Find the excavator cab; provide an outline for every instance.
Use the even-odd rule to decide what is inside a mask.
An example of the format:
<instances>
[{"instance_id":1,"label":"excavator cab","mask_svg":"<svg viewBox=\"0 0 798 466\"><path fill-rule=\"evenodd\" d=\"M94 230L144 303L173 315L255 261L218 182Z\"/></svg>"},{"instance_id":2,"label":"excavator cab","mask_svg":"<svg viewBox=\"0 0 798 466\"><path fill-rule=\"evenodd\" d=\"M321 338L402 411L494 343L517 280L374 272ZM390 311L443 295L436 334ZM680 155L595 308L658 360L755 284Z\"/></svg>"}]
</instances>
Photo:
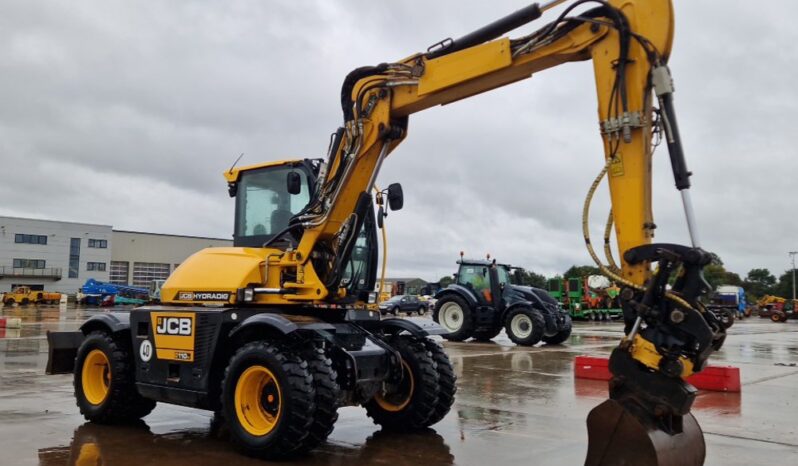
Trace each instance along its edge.
<instances>
[{"instance_id":1,"label":"excavator cab","mask_svg":"<svg viewBox=\"0 0 798 466\"><path fill-rule=\"evenodd\" d=\"M229 171L226 175L230 195L236 198L234 228L234 247L262 248L266 245L282 250L296 246L298 239L289 227L293 217L301 213L315 196L322 159L304 159L260 164ZM374 209L368 209L364 223L342 275L341 286L346 289L349 300L368 301L368 295L375 287L378 255L377 229ZM393 197L401 197L401 189L396 183L389 188L400 192ZM392 193L388 191L387 196L390 203Z\"/></svg>"}]
</instances>

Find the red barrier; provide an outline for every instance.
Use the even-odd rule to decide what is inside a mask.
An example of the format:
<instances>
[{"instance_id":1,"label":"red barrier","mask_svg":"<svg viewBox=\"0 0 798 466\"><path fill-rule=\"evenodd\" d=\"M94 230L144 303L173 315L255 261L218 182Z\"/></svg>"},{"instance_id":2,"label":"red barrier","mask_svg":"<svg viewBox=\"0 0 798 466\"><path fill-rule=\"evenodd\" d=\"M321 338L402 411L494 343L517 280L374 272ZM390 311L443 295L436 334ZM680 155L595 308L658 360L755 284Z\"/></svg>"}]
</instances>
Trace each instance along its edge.
<instances>
[{"instance_id":1,"label":"red barrier","mask_svg":"<svg viewBox=\"0 0 798 466\"><path fill-rule=\"evenodd\" d=\"M718 391L737 392L741 392L740 373L739 368L728 366L708 366L701 372L692 375L685 380L700 390ZM597 380L610 380L611 376L608 366L608 358L603 357L581 356L577 356L575 359L574 369L575 377Z\"/></svg>"},{"instance_id":2,"label":"red barrier","mask_svg":"<svg viewBox=\"0 0 798 466\"><path fill-rule=\"evenodd\" d=\"M21 318L14 318L0 317L0 328L20 328L21 324Z\"/></svg>"}]
</instances>

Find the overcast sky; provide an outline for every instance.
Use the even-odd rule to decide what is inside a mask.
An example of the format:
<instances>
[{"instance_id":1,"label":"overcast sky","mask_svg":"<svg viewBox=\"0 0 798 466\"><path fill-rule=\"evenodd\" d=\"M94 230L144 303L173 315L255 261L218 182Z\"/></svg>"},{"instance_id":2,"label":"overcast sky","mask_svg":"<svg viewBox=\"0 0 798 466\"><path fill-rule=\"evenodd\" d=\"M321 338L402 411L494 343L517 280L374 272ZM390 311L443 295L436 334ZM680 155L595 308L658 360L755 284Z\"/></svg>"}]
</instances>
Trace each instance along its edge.
<instances>
[{"instance_id":1,"label":"overcast sky","mask_svg":"<svg viewBox=\"0 0 798 466\"><path fill-rule=\"evenodd\" d=\"M224 237L232 234L233 210L221 173L243 151L242 165L277 159L324 156L330 133L342 122L339 95L342 78L354 67L401 59L446 37L462 35L526 4L522 1L487 2L261 1L191 2L52 1L0 0L0 214L110 224L119 229ZM411 116L408 139L386 162L378 183L402 182L406 208L388 216L390 274L436 279L453 271L460 249L470 256L492 256L549 275L562 272L572 264L590 264L581 236L581 205L588 186L603 164L591 64L586 62L561 66L509 87ZM676 0L676 37L671 59L681 130L694 184L693 195L703 247L720 255L729 269L744 275L752 267L767 267L778 275L788 267L790 250L798 250L798 164L795 129L798 119L798 30L794 24L798 3L786 0L765 2ZM680 201L674 186L664 146L655 155L654 210L658 241L689 243ZM604 187L593 208L594 237L600 237L609 204ZM516 37L541 25L537 22L511 34Z\"/></svg>"}]
</instances>

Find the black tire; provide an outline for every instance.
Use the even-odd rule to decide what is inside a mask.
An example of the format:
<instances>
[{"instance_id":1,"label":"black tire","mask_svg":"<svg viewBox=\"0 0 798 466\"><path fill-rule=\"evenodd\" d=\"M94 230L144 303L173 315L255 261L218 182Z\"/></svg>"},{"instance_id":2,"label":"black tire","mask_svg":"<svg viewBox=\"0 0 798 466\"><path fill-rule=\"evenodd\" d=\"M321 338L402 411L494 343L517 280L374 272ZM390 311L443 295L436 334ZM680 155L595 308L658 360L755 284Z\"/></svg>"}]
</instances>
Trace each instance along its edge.
<instances>
[{"instance_id":1,"label":"black tire","mask_svg":"<svg viewBox=\"0 0 798 466\"><path fill-rule=\"evenodd\" d=\"M531 346L540 342L544 335L545 327L545 321L542 314L536 309L526 306L519 306L509 311L505 320L505 329L509 338L518 345L525 346ZM515 319L519 319L520 323L514 326ZM529 324L529 328L525 327Z\"/></svg>"},{"instance_id":2,"label":"black tire","mask_svg":"<svg viewBox=\"0 0 798 466\"><path fill-rule=\"evenodd\" d=\"M315 348L306 354L306 358L312 376L315 393L315 412L308 436L305 440L302 449L311 450L325 441L334 429L334 425L338 418L338 410L341 394L341 390L337 378L337 373L330 358L322 348Z\"/></svg>"},{"instance_id":3,"label":"black tire","mask_svg":"<svg viewBox=\"0 0 798 466\"><path fill-rule=\"evenodd\" d=\"M384 401L383 395L379 393L371 400L364 405L368 415L373 421L384 429L397 431L420 430L429 426L438 406L440 385L437 366L433 354L426 346L424 341L408 335L394 336L387 343L397 350L402 358L403 368L409 368L409 374L403 369L403 378L398 387L412 387L412 391L405 397L400 396L403 400L392 405L391 411L385 408L385 402L393 404L394 400ZM389 390L394 387L386 382L385 385Z\"/></svg>"},{"instance_id":4,"label":"black tire","mask_svg":"<svg viewBox=\"0 0 798 466\"><path fill-rule=\"evenodd\" d=\"M12 306L14 303L15 302L14 299L8 299L3 303L7 306Z\"/></svg>"},{"instance_id":5,"label":"black tire","mask_svg":"<svg viewBox=\"0 0 798 466\"><path fill-rule=\"evenodd\" d=\"M501 331L503 327L496 327L498 328L493 328L486 330L475 330L473 333L473 338L477 341L482 342L486 342L491 340L498 335Z\"/></svg>"},{"instance_id":6,"label":"black tire","mask_svg":"<svg viewBox=\"0 0 798 466\"><path fill-rule=\"evenodd\" d=\"M417 312L419 316L423 316L426 312L426 309L423 305L418 308Z\"/></svg>"},{"instance_id":7,"label":"black tire","mask_svg":"<svg viewBox=\"0 0 798 466\"><path fill-rule=\"evenodd\" d=\"M568 340L572 332L572 320L569 316L565 316L565 323L562 329L554 335L549 337L545 336L543 337L543 341L549 345L556 345L561 344L567 340Z\"/></svg>"},{"instance_id":8,"label":"black tire","mask_svg":"<svg viewBox=\"0 0 798 466\"><path fill-rule=\"evenodd\" d=\"M438 400L434 408L433 413L427 423L430 426L435 424L444 418L449 412L454 402L455 396L457 390L456 383L456 378L453 368L449 359L443 348L437 342L425 338L424 343L427 349L432 353L433 359L437 366L439 392L438 395Z\"/></svg>"},{"instance_id":9,"label":"black tire","mask_svg":"<svg viewBox=\"0 0 798 466\"><path fill-rule=\"evenodd\" d=\"M20 305L25 306L29 304L29 299L27 298L23 298L20 303Z\"/></svg>"},{"instance_id":10,"label":"black tire","mask_svg":"<svg viewBox=\"0 0 798 466\"><path fill-rule=\"evenodd\" d=\"M463 298L457 295L451 294L439 299L435 306L435 310L433 314L433 320L443 326L449 333L442 335L445 339L452 341L464 341L472 336L473 328L473 322L472 309ZM452 326L448 326L440 321L440 315L442 310L444 313L451 312L448 308L451 304L456 304L460 308L462 316L462 322L459 328L456 329Z\"/></svg>"},{"instance_id":11,"label":"black tire","mask_svg":"<svg viewBox=\"0 0 798 466\"><path fill-rule=\"evenodd\" d=\"M314 421L315 405L315 393L313 385L313 377L308 363L298 356L288 352L273 344L261 340L242 345L231 358L224 375L221 394L222 412L230 431L231 440L244 453L251 456L268 459L282 459L298 455L307 451L306 441ZM237 414L236 400L236 388L242 374L248 369L254 367L266 368L274 377L282 397L278 399L280 412L273 428L263 435L255 435L248 432Z\"/></svg>"},{"instance_id":12,"label":"black tire","mask_svg":"<svg viewBox=\"0 0 798 466\"><path fill-rule=\"evenodd\" d=\"M391 314L394 314L392 315L397 316L400 309L398 308L400 307L395 307L391 310Z\"/></svg>"},{"instance_id":13,"label":"black tire","mask_svg":"<svg viewBox=\"0 0 798 466\"><path fill-rule=\"evenodd\" d=\"M84 340L78 350L75 365L73 381L77 406L86 420L103 424L126 423L136 421L149 414L156 405L155 401L142 397L138 392L135 386L135 366L131 356L130 345L122 338L115 338L103 331L96 331L89 334ZM110 380L105 397L101 402L94 404L87 397L83 381L84 364L87 358L95 350L99 350L107 358Z\"/></svg>"}]
</instances>

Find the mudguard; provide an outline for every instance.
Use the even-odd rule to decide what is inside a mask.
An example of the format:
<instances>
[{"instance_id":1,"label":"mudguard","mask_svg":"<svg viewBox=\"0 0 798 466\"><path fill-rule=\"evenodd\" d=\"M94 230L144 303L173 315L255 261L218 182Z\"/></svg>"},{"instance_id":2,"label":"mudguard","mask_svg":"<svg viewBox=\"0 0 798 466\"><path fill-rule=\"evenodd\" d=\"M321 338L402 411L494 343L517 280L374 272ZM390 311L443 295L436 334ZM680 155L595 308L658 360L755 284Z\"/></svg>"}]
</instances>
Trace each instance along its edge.
<instances>
[{"instance_id":1,"label":"mudguard","mask_svg":"<svg viewBox=\"0 0 798 466\"><path fill-rule=\"evenodd\" d=\"M99 329L108 330L112 333L115 333L128 330L130 326L130 312L110 312L94 315L81 325L80 330L85 335Z\"/></svg>"},{"instance_id":2,"label":"mudguard","mask_svg":"<svg viewBox=\"0 0 798 466\"><path fill-rule=\"evenodd\" d=\"M437 292L434 297L438 300L450 294L454 294L459 296L465 299L472 308L478 307L478 302L473 292L468 288L464 286L457 284L451 284L443 289Z\"/></svg>"},{"instance_id":3,"label":"mudguard","mask_svg":"<svg viewBox=\"0 0 798 466\"><path fill-rule=\"evenodd\" d=\"M239 325L230 332L229 337L234 338L242 332L253 328L256 326L264 326L273 329L283 335L288 335L300 329L315 330L334 330L334 326L323 321L305 317L299 322L294 321L288 316L278 314L263 313L256 314L246 319Z\"/></svg>"},{"instance_id":4,"label":"mudguard","mask_svg":"<svg viewBox=\"0 0 798 466\"><path fill-rule=\"evenodd\" d=\"M431 319L421 318L387 318L374 323L370 328L381 330L386 333L397 333L402 331L406 331L412 335L421 338L431 335L443 335L448 333L445 329Z\"/></svg>"}]
</instances>

